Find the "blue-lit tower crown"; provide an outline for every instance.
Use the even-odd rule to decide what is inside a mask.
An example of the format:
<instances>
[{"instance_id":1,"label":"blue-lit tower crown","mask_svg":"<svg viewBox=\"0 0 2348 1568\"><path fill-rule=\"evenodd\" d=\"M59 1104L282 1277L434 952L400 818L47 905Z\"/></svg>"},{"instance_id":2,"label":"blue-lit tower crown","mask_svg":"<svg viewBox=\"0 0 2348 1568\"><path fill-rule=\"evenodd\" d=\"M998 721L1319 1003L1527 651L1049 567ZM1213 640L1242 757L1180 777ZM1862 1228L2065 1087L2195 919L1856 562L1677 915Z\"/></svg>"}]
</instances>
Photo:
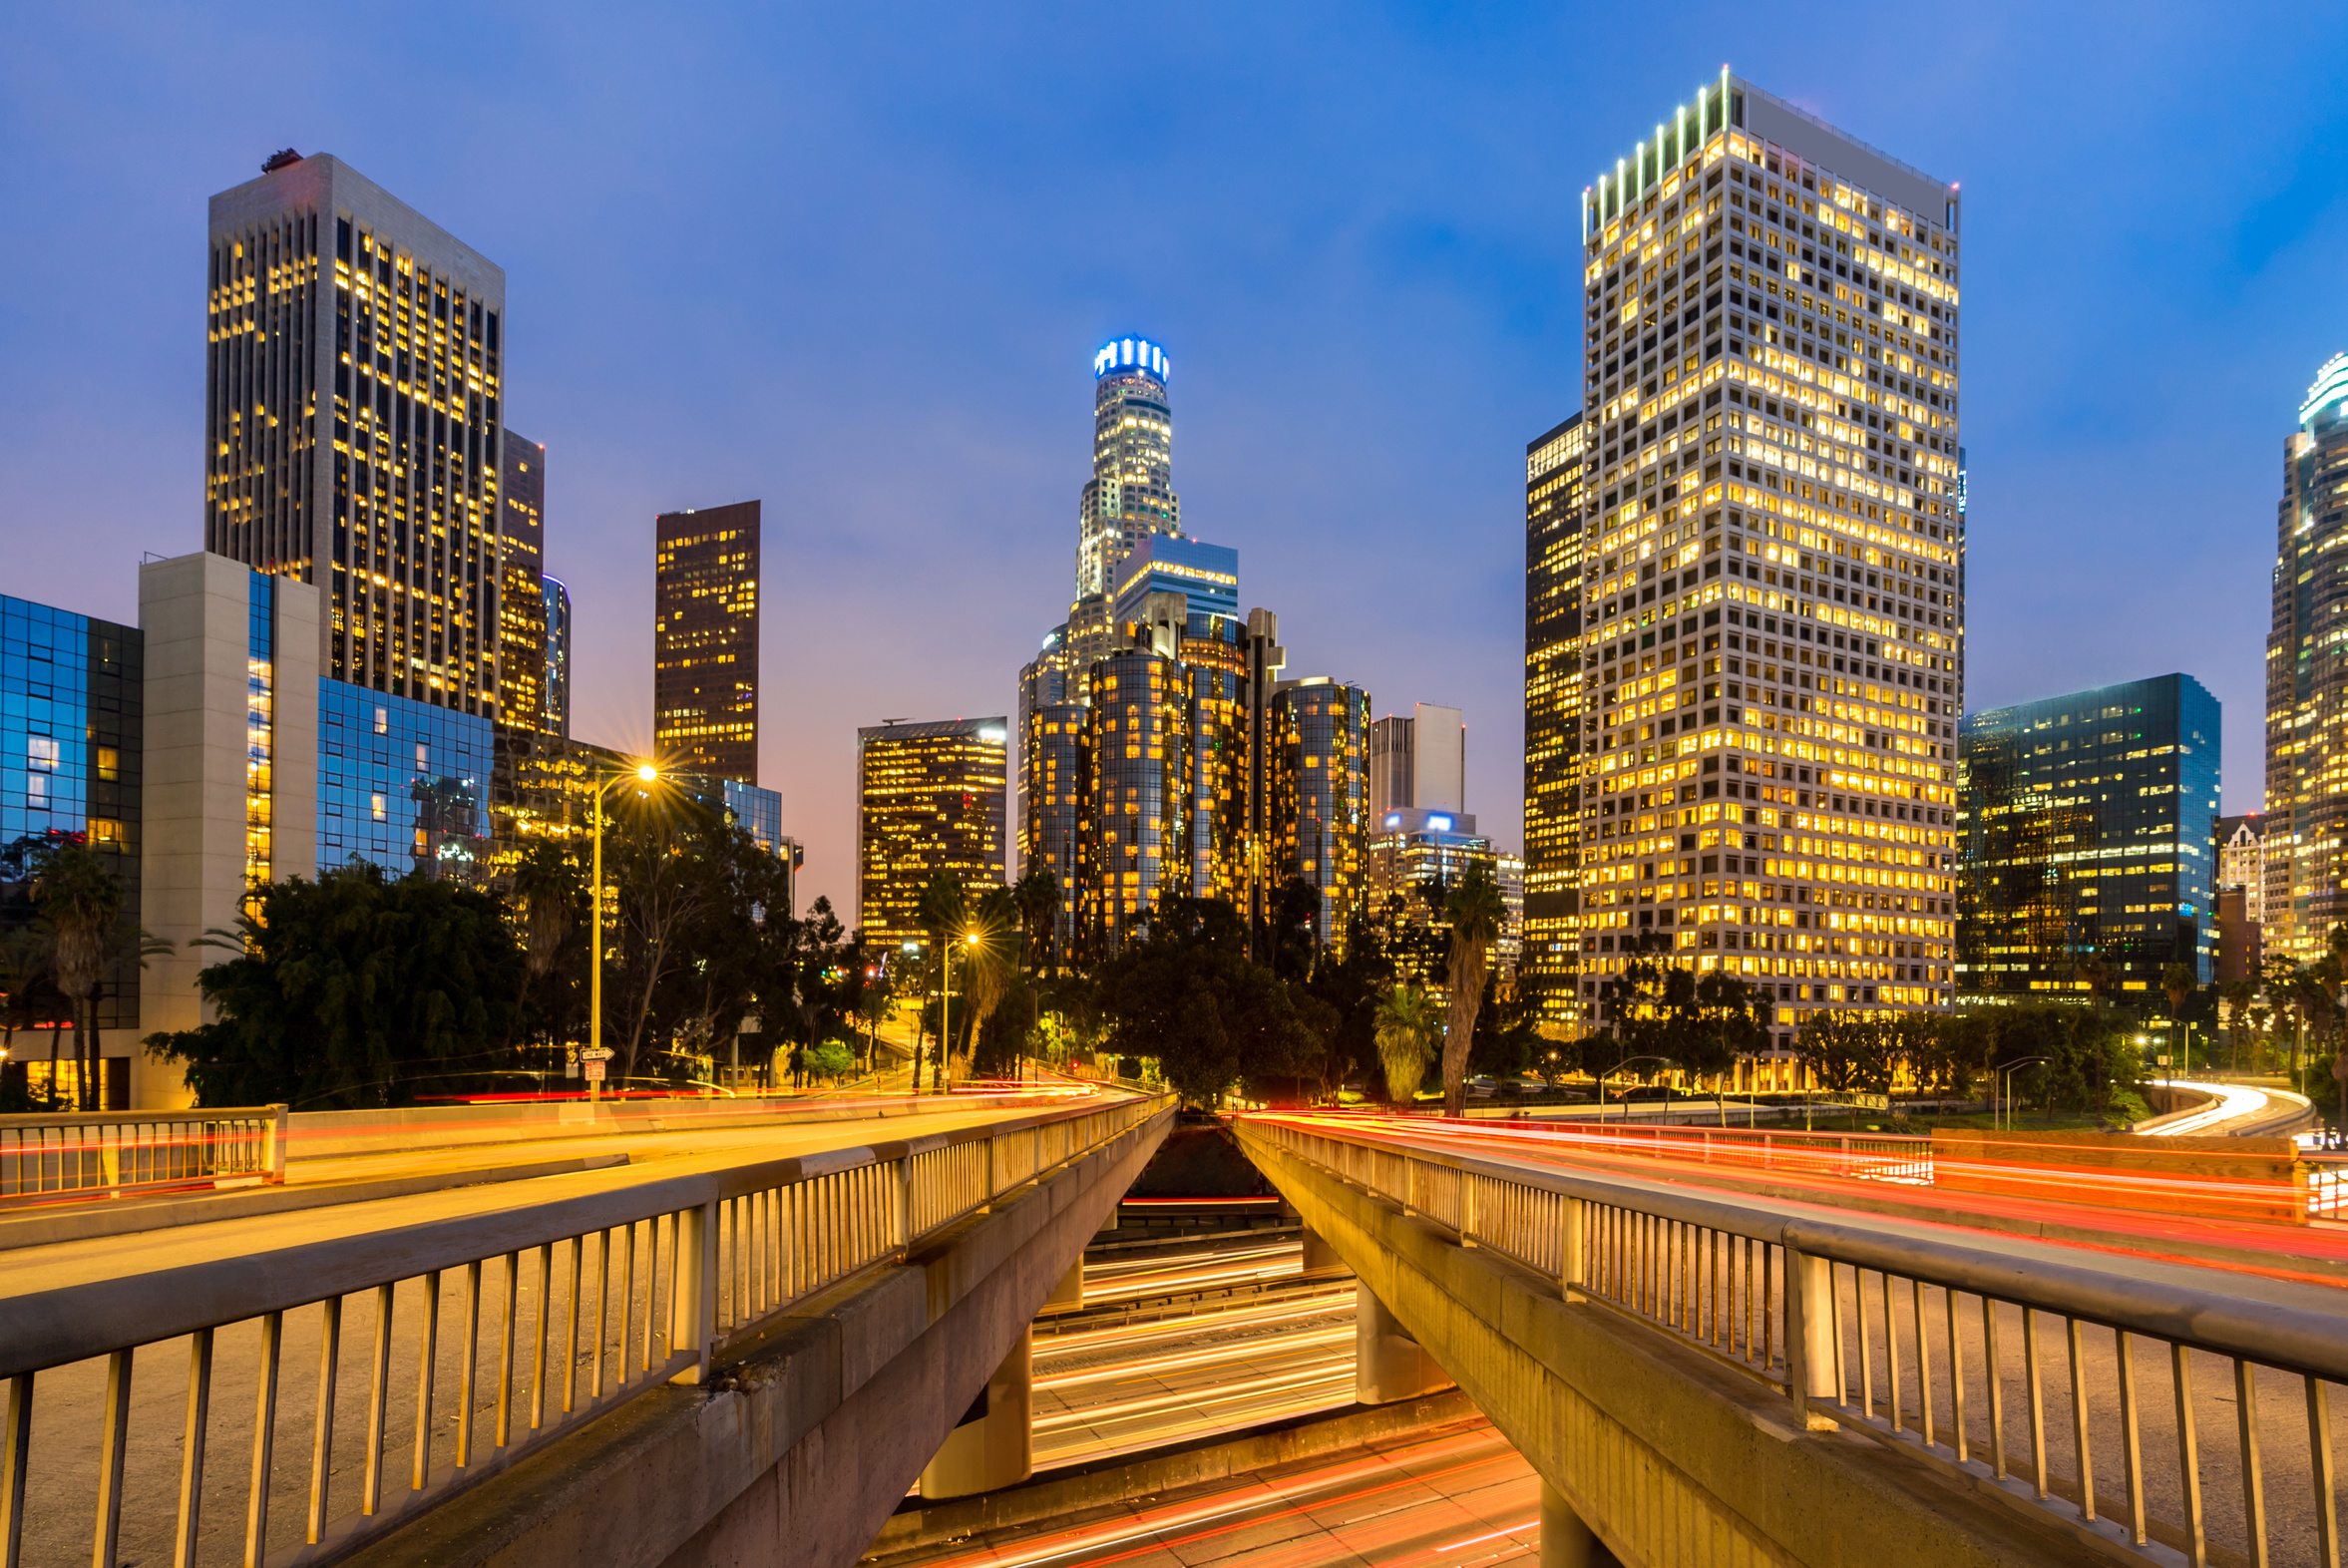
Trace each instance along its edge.
<instances>
[{"instance_id":1,"label":"blue-lit tower crown","mask_svg":"<svg viewBox=\"0 0 2348 1568\"><path fill-rule=\"evenodd\" d=\"M1179 503L1171 485L1171 417L1167 386L1170 363L1162 346L1141 337L1120 337L1105 344L1095 353L1096 413L1094 472L1082 493L1077 597L1114 594L1117 567L1141 539L1153 534L1180 535Z\"/></svg>"}]
</instances>

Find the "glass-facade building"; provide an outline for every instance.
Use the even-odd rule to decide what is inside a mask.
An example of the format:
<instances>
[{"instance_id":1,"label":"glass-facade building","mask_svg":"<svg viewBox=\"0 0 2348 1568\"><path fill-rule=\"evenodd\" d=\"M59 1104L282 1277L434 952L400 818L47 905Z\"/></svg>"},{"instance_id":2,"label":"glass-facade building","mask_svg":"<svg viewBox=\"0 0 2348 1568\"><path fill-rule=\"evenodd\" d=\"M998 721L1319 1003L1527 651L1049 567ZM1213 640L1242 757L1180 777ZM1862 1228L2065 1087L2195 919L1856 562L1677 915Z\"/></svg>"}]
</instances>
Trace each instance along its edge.
<instances>
[{"instance_id":1,"label":"glass-facade building","mask_svg":"<svg viewBox=\"0 0 2348 1568\"><path fill-rule=\"evenodd\" d=\"M127 919L138 920L144 835L142 812L144 641L139 629L0 594L0 932L32 920L30 880L45 849L78 842L104 853L125 884ZM134 962L111 965L96 997L100 1029L132 1028L138 1024L140 971Z\"/></svg>"},{"instance_id":2,"label":"glass-facade building","mask_svg":"<svg viewBox=\"0 0 2348 1568\"><path fill-rule=\"evenodd\" d=\"M566 585L556 578L542 575L544 619L546 631L539 728L559 736L569 736L571 716L571 657L572 601Z\"/></svg>"},{"instance_id":3,"label":"glass-facade building","mask_svg":"<svg viewBox=\"0 0 2348 1568\"><path fill-rule=\"evenodd\" d=\"M1370 694L1363 688L1323 676L1279 683L1271 700L1268 770L1271 783L1274 836L1267 845L1272 893L1295 875L1321 895L1314 936L1323 944L1342 944L1351 918L1362 910L1366 896L1370 782L1369 771Z\"/></svg>"},{"instance_id":4,"label":"glass-facade building","mask_svg":"<svg viewBox=\"0 0 2348 1568\"><path fill-rule=\"evenodd\" d=\"M1217 616L1236 621L1239 613L1238 551L1171 535L1147 535L1136 544L1120 566L1114 603L1114 617L1119 626L1134 618L1144 597L1153 592L1181 593L1185 598L1190 616Z\"/></svg>"},{"instance_id":5,"label":"glass-facade building","mask_svg":"<svg viewBox=\"0 0 2348 1568\"><path fill-rule=\"evenodd\" d=\"M858 928L867 942L888 948L927 940L917 913L921 894L933 873L951 870L971 894L1006 881L1005 813L1008 760L1007 717L875 725L858 731Z\"/></svg>"},{"instance_id":6,"label":"glass-facade building","mask_svg":"<svg viewBox=\"0 0 2348 1568\"><path fill-rule=\"evenodd\" d=\"M1524 873L1520 981L1536 1003L1542 1025L1568 1033L1581 1021L1578 903L1585 683L1582 662L1583 476L1589 454L1579 413L1529 443L1526 456L1526 576Z\"/></svg>"},{"instance_id":7,"label":"glass-facade building","mask_svg":"<svg viewBox=\"0 0 2348 1568\"><path fill-rule=\"evenodd\" d=\"M2168 963L2190 964L2202 984L2213 980L2219 933L2214 910L2221 718L2219 702L2189 675L2170 674L1968 715L1962 727L1958 980L1965 993L1983 995L2086 991L2076 966L2087 957L2102 960L2123 989L2156 991Z\"/></svg>"},{"instance_id":8,"label":"glass-facade building","mask_svg":"<svg viewBox=\"0 0 2348 1568\"><path fill-rule=\"evenodd\" d=\"M1370 923L1382 939L1402 978L1447 998L1448 923L1443 906L1445 891L1478 867L1498 881L1501 859L1490 839L1478 833L1472 814L1413 807L1389 808L1372 826L1366 847L1366 907Z\"/></svg>"},{"instance_id":9,"label":"glass-facade building","mask_svg":"<svg viewBox=\"0 0 2348 1568\"><path fill-rule=\"evenodd\" d=\"M1187 671L1175 658L1137 648L1113 654L1091 666L1089 732L1091 752L1085 926L1101 952L1114 951L1155 908L1161 888L1190 893L1191 728Z\"/></svg>"},{"instance_id":10,"label":"glass-facade building","mask_svg":"<svg viewBox=\"0 0 2348 1568\"><path fill-rule=\"evenodd\" d=\"M1947 1006L1953 985L1956 721L1962 710L1964 540L1958 432L1960 194L1724 71L1592 183L1584 196L1583 705L1580 870L1585 1009L1643 935L1660 936L1678 966L1736 974L1772 996L1781 1040L1819 1008Z\"/></svg>"},{"instance_id":11,"label":"glass-facade building","mask_svg":"<svg viewBox=\"0 0 2348 1568\"><path fill-rule=\"evenodd\" d=\"M2348 541L2348 354L2339 354L2322 366L2299 406L2297 426L2285 440L2266 652L2262 931L2264 951L2304 965L2325 955L2331 929L2348 919L2348 646L2337 634L2336 618L2348 607L2348 575L2327 564Z\"/></svg>"},{"instance_id":12,"label":"glass-facade building","mask_svg":"<svg viewBox=\"0 0 2348 1568\"><path fill-rule=\"evenodd\" d=\"M393 877L420 871L437 878L472 882L488 875L493 852L489 791L499 757L492 722L474 715L329 679L318 681L318 791L316 869L320 874L356 860L376 865Z\"/></svg>"},{"instance_id":13,"label":"glass-facade building","mask_svg":"<svg viewBox=\"0 0 2348 1568\"><path fill-rule=\"evenodd\" d=\"M545 516L545 447L510 430L503 431L499 545L501 565L500 623L501 671L505 716L514 723L540 723L549 708L545 683L550 655L547 617L549 596L544 580Z\"/></svg>"}]
</instances>

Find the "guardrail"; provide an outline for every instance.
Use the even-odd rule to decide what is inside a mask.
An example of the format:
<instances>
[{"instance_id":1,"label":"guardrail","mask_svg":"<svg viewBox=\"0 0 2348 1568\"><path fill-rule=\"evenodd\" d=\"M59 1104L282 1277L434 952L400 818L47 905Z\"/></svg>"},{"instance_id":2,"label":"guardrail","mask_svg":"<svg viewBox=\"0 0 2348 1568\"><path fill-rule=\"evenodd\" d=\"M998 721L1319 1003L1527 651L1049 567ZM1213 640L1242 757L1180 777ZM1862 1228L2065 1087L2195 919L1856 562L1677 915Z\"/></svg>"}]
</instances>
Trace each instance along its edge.
<instances>
[{"instance_id":1,"label":"guardrail","mask_svg":"<svg viewBox=\"0 0 2348 1568\"><path fill-rule=\"evenodd\" d=\"M705 1380L714 1358L809 1296L880 1263L1049 1171L1145 1124L1167 1101L1154 1098L1077 1104L905 1140L736 1165L392 1227L183 1262L14 1295L0 1347L7 1410L0 1436L0 1565L24 1561L28 1495L70 1494L68 1513L33 1521L41 1560L63 1560L77 1521L96 1535L69 1554L111 1568L136 1535L135 1557L192 1565L198 1557L283 1565L328 1562L565 1434L666 1383ZM176 1492L128 1482L134 1363L176 1340L190 1348ZM42 1424L54 1465L35 1447L35 1393L47 1376L79 1373L94 1393L103 1358L94 1498L81 1487L89 1434ZM229 1361L248 1383L248 1430L219 1414L214 1370ZM226 1477L207 1464L207 1438L224 1423L249 1449ZM346 1309L354 1297L371 1327L363 1355L342 1345ZM307 1428L307 1462L283 1463L278 1435ZM317 1366L314 1389L283 1377L287 1355Z\"/></svg>"},{"instance_id":2,"label":"guardrail","mask_svg":"<svg viewBox=\"0 0 2348 1568\"><path fill-rule=\"evenodd\" d=\"M281 1105L201 1110L21 1114L0 1116L0 1208L74 1197L109 1196L204 1185L226 1179L284 1180L288 1107Z\"/></svg>"},{"instance_id":3,"label":"guardrail","mask_svg":"<svg viewBox=\"0 0 2348 1568\"><path fill-rule=\"evenodd\" d=\"M1910 1134L1805 1132L1791 1129L1612 1124L1603 1127L1542 1121L1453 1121L1431 1118L1404 1118L1395 1124L1439 1139L1514 1140L1556 1152L1638 1157L1718 1167L1747 1175L1835 1178L2242 1221L2297 1223L2339 1216L2347 1156L2292 1148L2285 1139L2099 1139L2083 1134L2030 1135L1947 1129L1929 1137Z\"/></svg>"},{"instance_id":4,"label":"guardrail","mask_svg":"<svg viewBox=\"0 0 2348 1568\"><path fill-rule=\"evenodd\" d=\"M1325 1125L1258 1117L1247 1125L1279 1148L1556 1281L1570 1300L1591 1301L1738 1369L1785 1395L1805 1424L1841 1426L1882 1441L2124 1560L2340 1563L2332 1416L2348 1378L2348 1317L1867 1227L1783 1217L1744 1203L1583 1173L1538 1171ZM2139 1361L2165 1386L2151 1400L2139 1397ZM2297 1405L2304 1417L2271 1427L2259 1411Z\"/></svg>"}]
</instances>

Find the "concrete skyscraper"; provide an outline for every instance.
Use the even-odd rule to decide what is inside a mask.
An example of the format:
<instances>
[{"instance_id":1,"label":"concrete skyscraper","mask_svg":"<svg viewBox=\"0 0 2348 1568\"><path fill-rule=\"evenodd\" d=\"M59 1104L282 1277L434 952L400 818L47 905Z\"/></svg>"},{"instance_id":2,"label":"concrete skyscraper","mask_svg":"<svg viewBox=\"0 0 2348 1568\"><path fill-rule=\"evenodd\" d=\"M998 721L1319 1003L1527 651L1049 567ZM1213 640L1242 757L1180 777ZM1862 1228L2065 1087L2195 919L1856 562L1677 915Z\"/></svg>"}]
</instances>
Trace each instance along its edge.
<instances>
[{"instance_id":1,"label":"concrete skyscraper","mask_svg":"<svg viewBox=\"0 0 2348 1568\"><path fill-rule=\"evenodd\" d=\"M972 897L1006 880L1005 812L1008 756L1007 718L889 723L858 730L858 928L867 944L882 952L929 940L919 913L921 894L934 874L951 871Z\"/></svg>"},{"instance_id":2,"label":"concrete skyscraper","mask_svg":"<svg viewBox=\"0 0 2348 1568\"><path fill-rule=\"evenodd\" d=\"M2277 554L2271 588L2272 621L2266 647L2266 748L2262 936L2264 952L2307 964L2325 954L2330 930L2348 917L2348 885L2341 860L2348 851L2348 652L2326 625L2348 601L2348 578L2319 564L2348 538L2348 354L2337 354L2322 367L2299 407L2297 428L2285 439L2282 495L2277 512Z\"/></svg>"},{"instance_id":3,"label":"concrete skyscraper","mask_svg":"<svg viewBox=\"0 0 2348 1568\"><path fill-rule=\"evenodd\" d=\"M269 160L260 178L212 196L209 210L204 549L319 589L318 666L326 676L490 718L503 713L499 644L502 364L505 281L502 269L337 160L283 153Z\"/></svg>"},{"instance_id":4,"label":"concrete skyscraper","mask_svg":"<svg viewBox=\"0 0 2348 1568\"><path fill-rule=\"evenodd\" d=\"M1947 1005L1952 982L1955 723L1962 708L1963 531L1958 438L1959 193L1724 72L1584 194L1584 439L1582 653L1583 727L1580 866L1585 1005L1643 937L1661 941L1678 965L1735 973L1771 993L1779 1026L1800 1025L1816 1008Z\"/></svg>"},{"instance_id":5,"label":"concrete skyscraper","mask_svg":"<svg viewBox=\"0 0 2348 1568\"><path fill-rule=\"evenodd\" d=\"M759 644L760 502L754 500L716 508L660 515L656 520L654 731L658 753L680 770L756 784Z\"/></svg>"}]
</instances>

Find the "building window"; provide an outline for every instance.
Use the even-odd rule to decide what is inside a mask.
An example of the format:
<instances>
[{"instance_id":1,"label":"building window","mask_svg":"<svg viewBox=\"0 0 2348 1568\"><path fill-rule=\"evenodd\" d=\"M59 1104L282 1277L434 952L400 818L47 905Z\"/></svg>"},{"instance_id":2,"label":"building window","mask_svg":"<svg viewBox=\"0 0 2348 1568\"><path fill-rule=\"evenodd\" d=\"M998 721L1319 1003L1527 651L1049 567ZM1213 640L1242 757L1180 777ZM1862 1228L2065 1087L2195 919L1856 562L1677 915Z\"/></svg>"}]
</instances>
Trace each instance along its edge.
<instances>
[{"instance_id":1,"label":"building window","mask_svg":"<svg viewBox=\"0 0 2348 1568\"><path fill-rule=\"evenodd\" d=\"M376 792L370 794L370 810L371 820L378 822L387 821L388 815L387 797L384 793Z\"/></svg>"},{"instance_id":2,"label":"building window","mask_svg":"<svg viewBox=\"0 0 2348 1568\"><path fill-rule=\"evenodd\" d=\"M88 827L88 841L91 847L105 851L118 853L124 848L124 835L123 824L118 820L91 818Z\"/></svg>"},{"instance_id":3,"label":"building window","mask_svg":"<svg viewBox=\"0 0 2348 1568\"><path fill-rule=\"evenodd\" d=\"M120 754L118 748L100 747L96 749L96 767L99 780L105 782L118 782L120 775Z\"/></svg>"},{"instance_id":4,"label":"building window","mask_svg":"<svg viewBox=\"0 0 2348 1568\"><path fill-rule=\"evenodd\" d=\"M384 735L389 733L389 711L386 706L378 705L374 708L374 733Z\"/></svg>"},{"instance_id":5,"label":"building window","mask_svg":"<svg viewBox=\"0 0 2348 1568\"><path fill-rule=\"evenodd\" d=\"M53 736L33 735L27 737L28 770L38 773L50 773L56 771L60 757L60 742Z\"/></svg>"}]
</instances>

